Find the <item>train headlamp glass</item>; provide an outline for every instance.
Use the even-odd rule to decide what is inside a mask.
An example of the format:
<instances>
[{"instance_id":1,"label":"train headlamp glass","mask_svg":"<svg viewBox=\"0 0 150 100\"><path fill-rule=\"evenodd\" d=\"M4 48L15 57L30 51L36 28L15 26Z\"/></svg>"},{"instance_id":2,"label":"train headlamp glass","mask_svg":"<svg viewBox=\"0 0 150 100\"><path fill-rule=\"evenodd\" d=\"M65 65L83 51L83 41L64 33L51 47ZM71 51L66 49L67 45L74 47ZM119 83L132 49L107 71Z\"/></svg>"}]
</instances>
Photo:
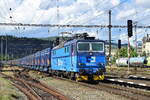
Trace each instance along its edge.
<instances>
[{"instance_id":1,"label":"train headlamp glass","mask_svg":"<svg viewBox=\"0 0 150 100\"><path fill-rule=\"evenodd\" d=\"M83 63L79 63L80 68L81 67L84 67L86 65Z\"/></svg>"}]
</instances>

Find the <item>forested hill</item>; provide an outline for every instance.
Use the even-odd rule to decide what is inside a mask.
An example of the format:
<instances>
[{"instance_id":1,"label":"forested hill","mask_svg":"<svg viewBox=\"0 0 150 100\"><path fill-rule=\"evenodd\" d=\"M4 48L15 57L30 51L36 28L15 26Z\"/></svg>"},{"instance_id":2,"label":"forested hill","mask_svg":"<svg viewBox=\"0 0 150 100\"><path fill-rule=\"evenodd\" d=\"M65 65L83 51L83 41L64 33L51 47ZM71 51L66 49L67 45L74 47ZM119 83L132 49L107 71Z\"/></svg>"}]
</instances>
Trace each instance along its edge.
<instances>
[{"instance_id":1,"label":"forested hill","mask_svg":"<svg viewBox=\"0 0 150 100\"><path fill-rule=\"evenodd\" d=\"M47 48L52 46L52 42L49 37L49 39L45 39L29 38L22 37L6 36L0 36L0 55L1 53L2 48L3 50L3 56L6 52L6 49L8 53L7 57L8 55L10 59L11 58L18 58L26 56L30 54L32 54L43 49ZM7 41L7 49L6 48L6 39Z\"/></svg>"}]
</instances>

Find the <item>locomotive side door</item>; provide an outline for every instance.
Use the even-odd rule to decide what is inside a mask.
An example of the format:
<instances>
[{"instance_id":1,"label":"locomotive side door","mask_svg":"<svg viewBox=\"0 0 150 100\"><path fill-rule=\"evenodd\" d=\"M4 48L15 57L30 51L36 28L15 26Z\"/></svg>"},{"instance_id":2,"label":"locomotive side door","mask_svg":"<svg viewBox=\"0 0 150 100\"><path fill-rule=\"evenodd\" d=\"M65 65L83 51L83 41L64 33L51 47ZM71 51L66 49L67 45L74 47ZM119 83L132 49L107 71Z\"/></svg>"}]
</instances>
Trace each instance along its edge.
<instances>
[{"instance_id":1,"label":"locomotive side door","mask_svg":"<svg viewBox=\"0 0 150 100\"><path fill-rule=\"evenodd\" d=\"M76 63L75 56L75 52L76 48L75 50L76 46L75 44L71 44L71 70L74 70L74 66L76 65L75 61Z\"/></svg>"}]
</instances>

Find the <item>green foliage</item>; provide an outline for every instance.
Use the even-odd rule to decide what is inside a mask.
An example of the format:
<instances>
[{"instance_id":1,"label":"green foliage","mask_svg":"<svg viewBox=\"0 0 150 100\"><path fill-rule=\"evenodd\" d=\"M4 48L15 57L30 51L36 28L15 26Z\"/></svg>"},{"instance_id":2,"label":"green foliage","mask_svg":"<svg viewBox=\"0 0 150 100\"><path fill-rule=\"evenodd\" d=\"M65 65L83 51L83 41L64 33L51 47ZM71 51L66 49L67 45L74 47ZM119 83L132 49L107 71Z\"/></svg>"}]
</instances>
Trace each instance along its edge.
<instances>
[{"instance_id":1,"label":"green foliage","mask_svg":"<svg viewBox=\"0 0 150 100\"><path fill-rule=\"evenodd\" d=\"M122 57L128 57L128 48L121 48L120 50L117 50L116 54L113 56L112 60L112 64L114 64L116 60L116 58L117 60L119 56L119 58ZM137 57L138 55L133 47L131 47L130 50L130 57Z\"/></svg>"},{"instance_id":2,"label":"green foliage","mask_svg":"<svg viewBox=\"0 0 150 100\"><path fill-rule=\"evenodd\" d=\"M118 50L116 55L118 55L118 57L128 57L128 52L127 48L120 48L122 49Z\"/></svg>"},{"instance_id":3,"label":"green foliage","mask_svg":"<svg viewBox=\"0 0 150 100\"><path fill-rule=\"evenodd\" d=\"M34 38L19 37L9 36L0 36L0 39L1 39L2 39L3 43L2 42L3 46L3 54L5 54L6 42L6 38L7 40L7 50L8 56L3 56L3 57L1 56L0 58L5 59L15 59L19 58L32 54L36 52L52 46L52 44L51 40L45 40ZM0 45L1 44L1 40L0 41Z\"/></svg>"},{"instance_id":4,"label":"green foliage","mask_svg":"<svg viewBox=\"0 0 150 100\"><path fill-rule=\"evenodd\" d=\"M1 82L0 87L1 85L0 90L0 100L21 100L21 95L15 88L11 83L12 82L8 80L0 77L0 84Z\"/></svg>"},{"instance_id":5,"label":"green foliage","mask_svg":"<svg viewBox=\"0 0 150 100\"><path fill-rule=\"evenodd\" d=\"M118 57L128 57L128 49L126 48L121 48L119 51L118 50L116 55L118 55ZM138 55L134 48L132 46L130 49L130 57L137 57Z\"/></svg>"},{"instance_id":6,"label":"green foliage","mask_svg":"<svg viewBox=\"0 0 150 100\"><path fill-rule=\"evenodd\" d=\"M118 57L116 55L112 57L111 64L115 64L116 60Z\"/></svg>"},{"instance_id":7,"label":"green foliage","mask_svg":"<svg viewBox=\"0 0 150 100\"><path fill-rule=\"evenodd\" d=\"M12 60L13 58L8 55L7 56L5 55L0 55L0 60L4 60L2 61L7 60Z\"/></svg>"},{"instance_id":8,"label":"green foliage","mask_svg":"<svg viewBox=\"0 0 150 100\"><path fill-rule=\"evenodd\" d=\"M134 48L132 46L130 52L130 57L137 57L138 55Z\"/></svg>"},{"instance_id":9,"label":"green foliage","mask_svg":"<svg viewBox=\"0 0 150 100\"><path fill-rule=\"evenodd\" d=\"M146 51L142 52L141 56L146 56L146 52L144 52Z\"/></svg>"}]
</instances>

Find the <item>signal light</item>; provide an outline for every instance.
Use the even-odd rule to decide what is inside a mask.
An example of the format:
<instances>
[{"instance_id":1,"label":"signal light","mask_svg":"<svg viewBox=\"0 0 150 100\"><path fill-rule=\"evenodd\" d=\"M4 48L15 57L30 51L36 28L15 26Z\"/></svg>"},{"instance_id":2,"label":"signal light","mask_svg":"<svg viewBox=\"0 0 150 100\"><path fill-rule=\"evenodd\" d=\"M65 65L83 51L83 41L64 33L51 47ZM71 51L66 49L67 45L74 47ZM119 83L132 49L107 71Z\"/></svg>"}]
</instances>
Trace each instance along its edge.
<instances>
[{"instance_id":1,"label":"signal light","mask_svg":"<svg viewBox=\"0 0 150 100\"><path fill-rule=\"evenodd\" d=\"M118 48L121 49L121 40L118 40Z\"/></svg>"},{"instance_id":2,"label":"signal light","mask_svg":"<svg viewBox=\"0 0 150 100\"><path fill-rule=\"evenodd\" d=\"M134 35L133 34L132 28L133 28L132 24L132 20L128 20L127 23L128 36L130 37Z\"/></svg>"}]
</instances>

